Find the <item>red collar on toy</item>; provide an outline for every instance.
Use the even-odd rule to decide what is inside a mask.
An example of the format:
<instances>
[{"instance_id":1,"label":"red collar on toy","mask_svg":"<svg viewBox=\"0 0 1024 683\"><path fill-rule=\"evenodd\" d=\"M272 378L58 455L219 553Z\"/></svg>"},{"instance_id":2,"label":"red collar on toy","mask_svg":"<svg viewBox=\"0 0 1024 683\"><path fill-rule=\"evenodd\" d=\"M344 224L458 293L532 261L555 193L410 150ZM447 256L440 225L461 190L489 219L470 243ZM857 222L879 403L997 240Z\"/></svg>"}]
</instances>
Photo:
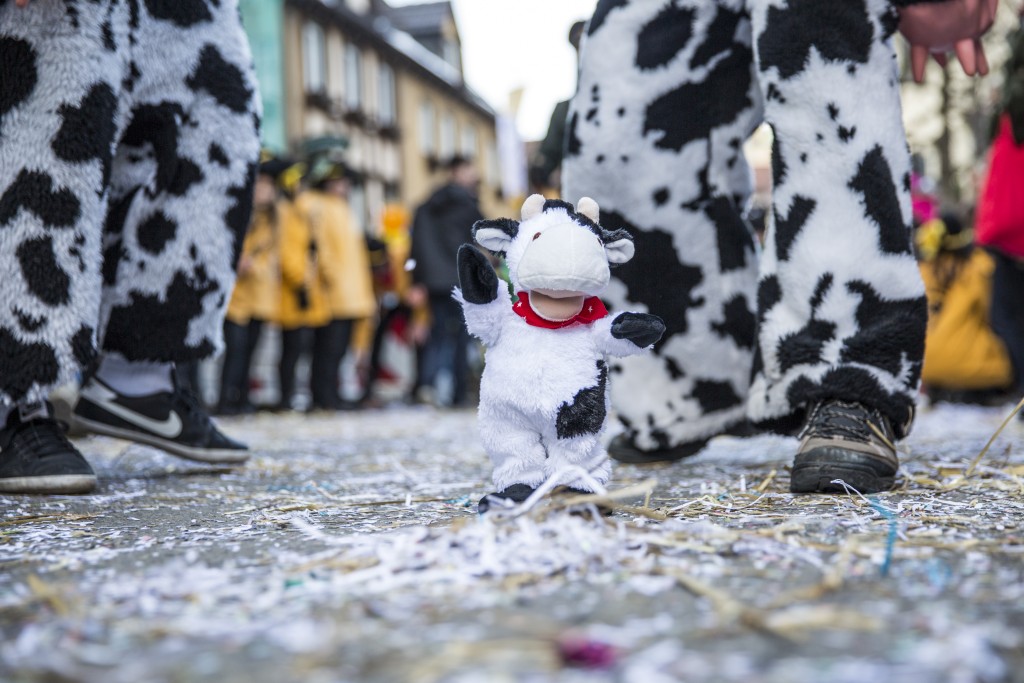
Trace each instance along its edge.
<instances>
[{"instance_id":1,"label":"red collar on toy","mask_svg":"<svg viewBox=\"0 0 1024 683\"><path fill-rule=\"evenodd\" d=\"M549 329L557 329L566 327L576 323L589 324L606 316L609 312L598 297L590 297L584 300L581 312L569 319L562 321L550 321L540 316L530 305L528 292L522 291L517 294L519 301L513 305L513 311L525 320L529 325Z\"/></svg>"}]
</instances>

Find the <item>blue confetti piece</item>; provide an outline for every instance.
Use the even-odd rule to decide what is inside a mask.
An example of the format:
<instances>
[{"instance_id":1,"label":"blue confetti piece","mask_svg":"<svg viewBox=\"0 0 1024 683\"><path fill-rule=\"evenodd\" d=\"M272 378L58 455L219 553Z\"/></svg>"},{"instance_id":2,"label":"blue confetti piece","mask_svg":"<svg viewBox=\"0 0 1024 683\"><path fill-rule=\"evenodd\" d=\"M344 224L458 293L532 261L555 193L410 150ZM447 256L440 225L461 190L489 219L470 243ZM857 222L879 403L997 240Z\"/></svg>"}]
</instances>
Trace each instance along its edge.
<instances>
[{"instance_id":1,"label":"blue confetti piece","mask_svg":"<svg viewBox=\"0 0 1024 683\"><path fill-rule=\"evenodd\" d=\"M880 504L874 496L866 498L870 503L872 508L888 521L888 530L884 560L880 569L881 576L887 577L890 569L895 543L897 539L897 533L898 525L896 517L892 511Z\"/></svg>"}]
</instances>

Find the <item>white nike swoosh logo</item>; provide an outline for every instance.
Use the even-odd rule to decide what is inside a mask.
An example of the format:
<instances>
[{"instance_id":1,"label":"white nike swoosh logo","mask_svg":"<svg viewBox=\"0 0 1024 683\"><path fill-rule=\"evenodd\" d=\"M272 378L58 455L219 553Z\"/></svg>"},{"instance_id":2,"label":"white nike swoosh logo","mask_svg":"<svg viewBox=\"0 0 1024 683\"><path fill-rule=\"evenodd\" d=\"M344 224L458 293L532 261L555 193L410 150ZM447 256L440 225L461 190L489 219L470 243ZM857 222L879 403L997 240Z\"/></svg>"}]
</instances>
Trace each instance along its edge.
<instances>
[{"instance_id":1,"label":"white nike swoosh logo","mask_svg":"<svg viewBox=\"0 0 1024 683\"><path fill-rule=\"evenodd\" d=\"M160 436L171 439L178 437L182 431L182 420L173 410L166 419L158 421L125 407L113 400L117 398L116 393L97 383L91 382L82 389L81 394L110 413Z\"/></svg>"}]
</instances>

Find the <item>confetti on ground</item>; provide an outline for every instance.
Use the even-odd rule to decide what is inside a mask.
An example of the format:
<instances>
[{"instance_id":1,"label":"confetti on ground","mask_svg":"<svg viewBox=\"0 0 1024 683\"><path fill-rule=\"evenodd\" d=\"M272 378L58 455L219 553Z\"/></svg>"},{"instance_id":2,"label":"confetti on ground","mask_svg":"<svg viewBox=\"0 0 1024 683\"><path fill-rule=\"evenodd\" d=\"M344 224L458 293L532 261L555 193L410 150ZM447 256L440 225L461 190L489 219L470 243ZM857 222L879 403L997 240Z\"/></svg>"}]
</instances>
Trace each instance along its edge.
<instances>
[{"instance_id":1,"label":"confetti on ground","mask_svg":"<svg viewBox=\"0 0 1024 683\"><path fill-rule=\"evenodd\" d=\"M263 415L225 421L225 428L254 445L254 460L239 470L206 468L139 446L96 437L78 441L102 478L97 494L83 497L0 496L0 681L51 681L542 681L908 682L935 681L995 683L1022 680L1024 668L1024 424L1014 419L979 456L1010 410L941 405L922 413L913 436L902 447L901 487L890 493L867 496L794 496L788 493L788 468L796 441L777 437L718 438L696 458L666 466L617 466L609 495L579 498L545 497L524 508L478 518L474 503L489 490L487 461L477 442L473 414L402 408L331 416Z\"/></svg>"}]
</instances>

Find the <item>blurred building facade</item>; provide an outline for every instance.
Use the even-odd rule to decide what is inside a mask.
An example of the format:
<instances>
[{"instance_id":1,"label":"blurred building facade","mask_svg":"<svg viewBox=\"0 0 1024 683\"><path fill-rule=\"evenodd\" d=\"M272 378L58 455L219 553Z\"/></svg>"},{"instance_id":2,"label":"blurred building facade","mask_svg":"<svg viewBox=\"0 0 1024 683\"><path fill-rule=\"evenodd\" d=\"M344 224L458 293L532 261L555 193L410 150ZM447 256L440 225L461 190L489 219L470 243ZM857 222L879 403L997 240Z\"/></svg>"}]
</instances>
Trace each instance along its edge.
<instances>
[{"instance_id":1,"label":"blurred building facade","mask_svg":"<svg viewBox=\"0 0 1024 683\"><path fill-rule=\"evenodd\" d=\"M306 142L325 137L341 138L347 144L346 159L365 179L353 192L351 202L356 215L374 232L385 204L396 202L412 209L446 178L440 164L457 153L475 159L481 174L480 205L487 216L501 213L494 111L463 82L460 39L451 6L447 0L395 8L380 0L241 0L241 10L252 47L264 105L264 143L278 152L300 153Z\"/></svg>"}]
</instances>

